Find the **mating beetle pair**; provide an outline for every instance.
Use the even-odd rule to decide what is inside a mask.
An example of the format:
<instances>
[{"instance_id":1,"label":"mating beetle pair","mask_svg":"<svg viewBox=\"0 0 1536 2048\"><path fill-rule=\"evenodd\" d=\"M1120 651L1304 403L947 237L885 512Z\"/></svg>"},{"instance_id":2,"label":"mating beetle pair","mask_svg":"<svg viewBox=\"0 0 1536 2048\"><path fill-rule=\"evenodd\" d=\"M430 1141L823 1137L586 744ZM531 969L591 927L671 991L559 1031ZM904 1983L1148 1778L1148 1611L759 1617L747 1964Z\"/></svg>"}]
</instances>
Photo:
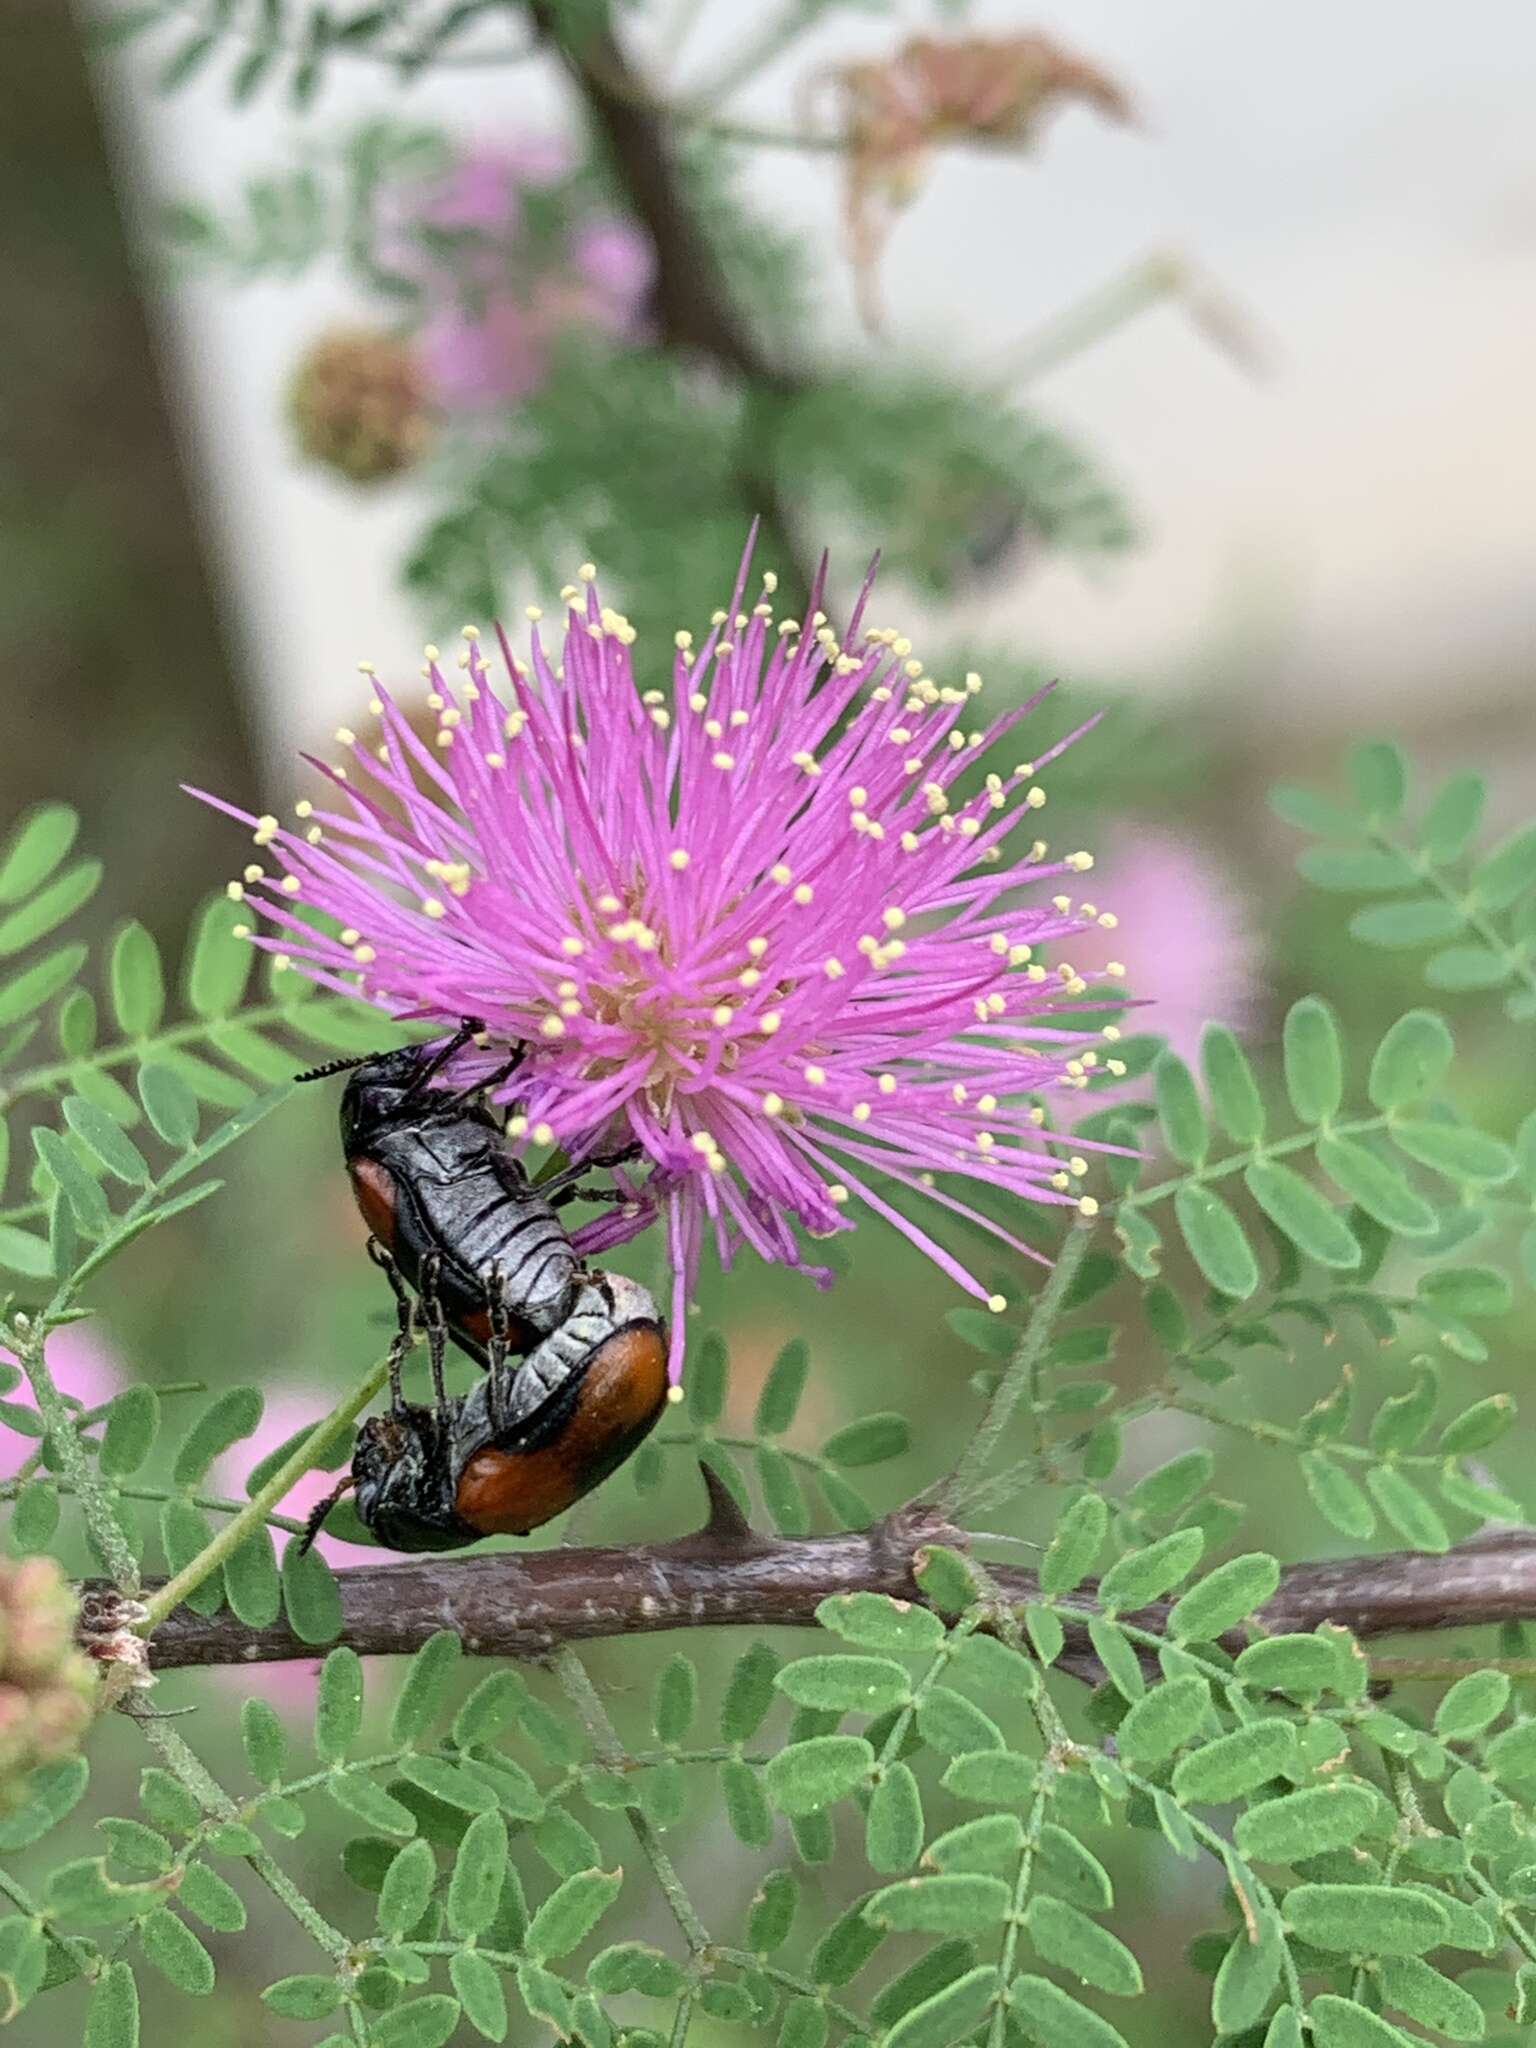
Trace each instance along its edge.
<instances>
[{"instance_id":1,"label":"mating beetle pair","mask_svg":"<svg viewBox=\"0 0 1536 2048\"><path fill-rule=\"evenodd\" d=\"M576 1196L622 1202L621 1191L585 1187L584 1176L627 1155L591 1160L535 1185L509 1147L485 1095L517 1072L524 1050L461 1093L433 1085L482 1027L469 1018L446 1043L328 1063L301 1080L351 1070L339 1114L344 1152L358 1205L370 1230L369 1250L395 1290L400 1325L389 1355L391 1409L362 1423L349 1475L311 1517L306 1546L341 1493L355 1486L358 1516L382 1544L403 1551L452 1549L496 1533L524 1534L560 1513L623 1463L658 1421L667 1399L666 1342L654 1301L628 1278L585 1268L555 1211ZM427 1338L434 1391L430 1408L406 1402L400 1376L419 1318ZM449 1337L484 1369L484 1378L462 1399L447 1395L443 1367Z\"/></svg>"}]
</instances>

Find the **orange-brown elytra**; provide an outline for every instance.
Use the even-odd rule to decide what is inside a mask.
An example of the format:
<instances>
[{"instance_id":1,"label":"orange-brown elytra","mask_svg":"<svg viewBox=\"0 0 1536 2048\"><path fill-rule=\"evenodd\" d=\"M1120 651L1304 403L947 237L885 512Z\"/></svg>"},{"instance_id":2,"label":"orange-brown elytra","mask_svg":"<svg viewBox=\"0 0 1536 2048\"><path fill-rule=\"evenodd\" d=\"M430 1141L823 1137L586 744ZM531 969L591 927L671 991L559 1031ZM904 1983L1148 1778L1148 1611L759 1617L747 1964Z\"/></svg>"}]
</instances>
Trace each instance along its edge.
<instances>
[{"instance_id":1,"label":"orange-brown elytra","mask_svg":"<svg viewBox=\"0 0 1536 2048\"><path fill-rule=\"evenodd\" d=\"M476 1452L463 1467L454 1499L460 1520L479 1534L524 1534L559 1515L624 1462L659 1420L667 1399L666 1347L657 1324L631 1325L600 1345L589 1361L564 1424L552 1440L507 1448L491 1444Z\"/></svg>"}]
</instances>

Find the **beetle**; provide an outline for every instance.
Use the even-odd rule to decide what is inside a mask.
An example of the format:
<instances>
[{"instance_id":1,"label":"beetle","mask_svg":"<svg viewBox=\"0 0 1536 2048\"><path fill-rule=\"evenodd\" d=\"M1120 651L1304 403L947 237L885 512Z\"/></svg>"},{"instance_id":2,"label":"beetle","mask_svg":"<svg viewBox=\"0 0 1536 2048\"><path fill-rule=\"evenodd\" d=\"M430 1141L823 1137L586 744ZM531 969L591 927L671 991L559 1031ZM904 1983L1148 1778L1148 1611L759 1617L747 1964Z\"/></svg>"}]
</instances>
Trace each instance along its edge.
<instances>
[{"instance_id":1,"label":"beetle","mask_svg":"<svg viewBox=\"0 0 1536 2048\"><path fill-rule=\"evenodd\" d=\"M485 1026L467 1017L445 1042L329 1062L297 1077L306 1082L350 1071L340 1108L342 1146L356 1201L370 1232L370 1249L402 1301L406 1284L433 1301L428 1334L436 1317L454 1342L484 1369L489 1362L491 1275L508 1307L507 1347L528 1353L571 1316L583 1278L582 1263L555 1211L580 1195L594 1201L629 1201L625 1191L586 1186L591 1170L634 1157L635 1146L571 1166L535 1185L510 1147L485 1096L516 1073L528 1050L520 1044L500 1067L460 1092L432 1085ZM434 1394L443 1401L440 1347L433 1346ZM397 1371L392 1386L397 1407L402 1406Z\"/></svg>"},{"instance_id":2,"label":"beetle","mask_svg":"<svg viewBox=\"0 0 1536 2048\"><path fill-rule=\"evenodd\" d=\"M383 1546L407 1553L456 1549L494 1534L526 1534L564 1511L624 1463L658 1421L668 1400L667 1345L654 1300L642 1286L623 1276L596 1271L581 1275L569 1316L525 1357L513 1362L506 1350L508 1315L504 1299L486 1304L491 1333L489 1370L468 1395L425 1406L400 1402L360 1426L350 1472L312 1514L300 1547L307 1550L337 1499L354 1487L358 1516ZM395 1349L403 1351L414 1339L407 1308Z\"/></svg>"}]
</instances>

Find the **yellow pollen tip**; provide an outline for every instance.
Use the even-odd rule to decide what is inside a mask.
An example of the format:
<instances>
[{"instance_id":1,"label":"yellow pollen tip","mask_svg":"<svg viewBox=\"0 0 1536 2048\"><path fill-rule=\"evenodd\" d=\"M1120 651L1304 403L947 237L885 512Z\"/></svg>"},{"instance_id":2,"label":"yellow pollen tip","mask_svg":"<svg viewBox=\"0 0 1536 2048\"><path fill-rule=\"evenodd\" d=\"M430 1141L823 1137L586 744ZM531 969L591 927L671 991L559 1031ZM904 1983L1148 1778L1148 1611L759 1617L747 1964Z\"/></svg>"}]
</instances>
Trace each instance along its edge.
<instances>
[{"instance_id":1,"label":"yellow pollen tip","mask_svg":"<svg viewBox=\"0 0 1536 2048\"><path fill-rule=\"evenodd\" d=\"M666 1398L668 1405L676 1406L685 1399L684 1388L680 1385L673 1385L668 1388Z\"/></svg>"},{"instance_id":2,"label":"yellow pollen tip","mask_svg":"<svg viewBox=\"0 0 1536 2048\"><path fill-rule=\"evenodd\" d=\"M716 1028L725 1029L731 1022L735 1013L731 1006L726 1004L721 1004L712 1011L712 1022Z\"/></svg>"},{"instance_id":3,"label":"yellow pollen tip","mask_svg":"<svg viewBox=\"0 0 1536 2048\"><path fill-rule=\"evenodd\" d=\"M893 906L885 909L882 913L882 921L888 930L893 931L902 929L907 921L906 912L897 907Z\"/></svg>"},{"instance_id":4,"label":"yellow pollen tip","mask_svg":"<svg viewBox=\"0 0 1536 2048\"><path fill-rule=\"evenodd\" d=\"M838 1207L847 1203L850 1198L849 1190L843 1184L834 1183L828 1185L826 1190L829 1201Z\"/></svg>"},{"instance_id":5,"label":"yellow pollen tip","mask_svg":"<svg viewBox=\"0 0 1536 2048\"><path fill-rule=\"evenodd\" d=\"M531 1134L535 1144L542 1146L550 1146L554 1141L555 1134L551 1125L547 1122L540 1122L534 1126Z\"/></svg>"},{"instance_id":6,"label":"yellow pollen tip","mask_svg":"<svg viewBox=\"0 0 1536 2048\"><path fill-rule=\"evenodd\" d=\"M691 856L685 849L675 849L669 856L669 864L674 871L682 872L689 866Z\"/></svg>"},{"instance_id":7,"label":"yellow pollen tip","mask_svg":"<svg viewBox=\"0 0 1536 2048\"><path fill-rule=\"evenodd\" d=\"M1106 962L1105 974L1114 979L1124 979L1127 970L1123 962L1115 961Z\"/></svg>"},{"instance_id":8,"label":"yellow pollen tip","mask_svg":"<svg viewBox=\"0 0 1536 2048\"><path fill-rule=\"evenodd\" d=\"M723 771L729 771L736 765L734 755L726 751L718 751L711 756L711 764L717 769Z\"/></svg>"},{"instance_id":9,"label":"yellow pollen tip","mask_svg":"<svg viewBox=\"0 0 1536 2048\"><path fill-rule=\"evenodd\" d=\"M789 866L783 863L778 863L769 870L769 878L775 883L781 886L788 886L793 881L793 873Z\"/></svg>"},{"instance_id":10,"label":"yellow pollen tip","mask_svg":"<svg viewBox=\"0 0 1536 2048\"><path fill-rule=\"evenodd\" d=\"M802 883L796 886L792 892L792 900L798 905L803 907L810 904L813 899L814 891L810 885Z\"/></svg>"},{"instance_id":11,"label":"yellow pollen tip","mask_svg":"<svg viewBox=\"0 0 1536 2048\"><path fill-rule=\"evenodd\" d=\"M292 873L284 876L280 884L282 892L291 895L297 895L301 887L300 878Z\"/></svg>"},{"instance_id":12,"label":"yellow pollen tip","mask_svg":"<svg viewBox=\"0 0 1536 2048\"><path fill-rule=\"evenodd\" d=\"M540 1024L541 1035L550 1039L559 1039L565 1035L566 1027L562 1017L552 1014L545 1017Z\"/></svg>"},{"instance_id":13,"label":"yellow pollen tip","mask_svg":"<svg viewBox=\"0 0 1536 2048\"><path fill-rule=\"evenodd\" d=\"M516 1114L509 1118L506 1127L508 1135L516 1139L525 1135L528 1129L528 1118L522 1114Z\"/></svg>"},{"instance_id":14,"label":"yellow pollen tip","mask_svg":"<svg viewBox=\"0 0 1536 2048\"><path fill-rule=\"evenodd\" d=\"M252 927L243 923L237 923L231 927L233 935L241 939L249 939L252 934Z\"/></svg>"},{"instance_id":15,"label":"yellow pollen tip","mask_svg":"<svg viewBox=\"0 0 1536 2048\"><path fill-rule=\"evenodd\" d=\"M877 1084L879 1092L885 1095L893 1095L897 1090L897 1081L895 1075L888 1073L884 1073L879 1076Z\"/></svg>"},{"instance_id":16,"label":"yellow pollen tip","mask_svg":"<svg viewBox=\"0 0 1536 2048\"><path fill-rule=\"evenodd\" d=\"M340 745L354 745L357 737L352 729L345 726L340 726L335 731L334 738Z\"/></svg>"},{"instance_id":17,"label":"yellow pollen tip","mask_svg":"<svg viewBox=\"0 0 1536 2048\"><path fill-rule=\"evenodd\" d=\"M1007 1298L1000 1294L993 1294L988 1297L986 1305L989 1310L994 1313L1003 1313L1007 1307Z\"/></svg>"},{"instance_id":18,"label":"yellow pollen tip","mask_svg":"<svg viewBox=\"0 0 1536 2048\"><path fill-rule=\"evenodd\" d=\"M359 965L366 965L372 963L376 957L376 951L372 946L365 943L358 945L352 949L353 958Z\"/></svg>"},{"instance_id":19,"label":"yellow pollen tip","mask_svg":"<svg viewBox=\"0 0 1536 2048\"><path fill-rule=\"evenodd\" d=\"M784 1099L779 1094L770 1091L763 1096L761 1106L764 1114L770 1117L778 1117L783 1111L785 1106Z\"/></svg>"},{"instance_id":20,"label":"yellow pollen tip","mask_svg":"<svg viewBox=\"0 0 1536 2048\"><path fill-rule=\"evenodd\" d=\"M1096 1216L1099 1212L1099 1202L1091 1196L1084 1196L1079 1199L1077 1206L1079 1213L1085 1217L1090 1218Z\"/></svg>"},{"instance_id":21,"label":"yellow pollen tip","mask_svg":"<svg viewBox=\"0 0 1536 2048\"><path fill-rule=\"evenodd\" d=\"M441 899L434 897L423 898L420 906L423 913L431 919L440 919L446 915L446 906Z\"/></svg>"},{"instance_id":22,"label":"yellow pollen tip","mask_svg":"<svg viewBox=\"0 0 1536 2048\"><path fill-rule=\"evenodd\" d=\"M757 1021L756 1029L761 1035L768 1036L774 1035L781 1028L782 1018L778 1011L770 1011L764 1013Z\"/></svg>"},{"instance_id":23,"label":"yellow pollen tip","mask_svg":"<svg viewBox=\"0 0 1536 2048\"><path fill-rule=\"evenodd\" d=\"M226 886L226 894L230 901L237 902L244 900L245 892L243 884L236 880L231 880Z\"/></svg>"}]
</instances>

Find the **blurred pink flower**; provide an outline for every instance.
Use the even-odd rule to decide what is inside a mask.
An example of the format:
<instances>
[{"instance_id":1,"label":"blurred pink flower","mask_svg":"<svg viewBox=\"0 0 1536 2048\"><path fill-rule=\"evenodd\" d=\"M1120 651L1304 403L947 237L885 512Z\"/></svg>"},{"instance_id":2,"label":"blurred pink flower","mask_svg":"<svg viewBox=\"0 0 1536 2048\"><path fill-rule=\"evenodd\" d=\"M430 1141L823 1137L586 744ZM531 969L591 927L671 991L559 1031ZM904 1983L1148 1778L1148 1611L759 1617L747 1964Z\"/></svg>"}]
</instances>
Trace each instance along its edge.
<instances>
[{"instance_id":1,"label":"blurred pink flower","mask_svg":"<svg viewBox=\"0 0 1536 2048\"><path fill-rule=\"evenodd\" d=\"M1196 1060L1203 1023L1216 1019L1240 1029L1251 1016L1260 987L1262 950L1245 897L1220 872L1207 848L1161 829L1137 827L1119 830L1097 857L1089 891L1093 904L1117 919L1111 930L1097 924L1072 938L1066 950L1080 971L1107 972L1113 962L1124 963L1124 985L1146 1005L1131 1013L1126 1029L1160 1034L1185 1060Z\"/></svg>"},{"instance_id":2,"label":"blurred pink flower","mask_svg":"<svg viewBox=\"0 0 1536 2048\"><path fill-rule=\"evenodd\" d=\"M46 1341L46 1362L59 1391L79 1401L87 1411L107 1403L124 1383L120 1361L95 1322L79 1322L55 1330ZM12 1478L37 1447L37 1441L0 1426L0 1478ZM35 1410L36 1404L25 1379L6 1398L13 1406ZM15 1365L14 1354L0 1345L0 1360Z\"/></svg>"},{"instance_id":3,"label":"blurred pink flower","mask_svg":"<svg viewBox=\"0 0 1536 2048\"><path fill-rule=\"evenodd\" d=\"M420 280L435 307L419 337L422 360L436 399L449 410L471 409L529 396L546 377L551 347L563 332L587 327L615 339L638 334L653 265L645 238L616 218L575 212L579 203L557 195L550 199L558 227L530 220L529 195L554 191L572 172L570 151L553 138L533 137L514 144L487 144L461 159L446 177L402 206L401 229L411 244L400 266ZM419 231L466 231L478 239L452 252L427 253Z\"/></svg>"}]
</instances>

